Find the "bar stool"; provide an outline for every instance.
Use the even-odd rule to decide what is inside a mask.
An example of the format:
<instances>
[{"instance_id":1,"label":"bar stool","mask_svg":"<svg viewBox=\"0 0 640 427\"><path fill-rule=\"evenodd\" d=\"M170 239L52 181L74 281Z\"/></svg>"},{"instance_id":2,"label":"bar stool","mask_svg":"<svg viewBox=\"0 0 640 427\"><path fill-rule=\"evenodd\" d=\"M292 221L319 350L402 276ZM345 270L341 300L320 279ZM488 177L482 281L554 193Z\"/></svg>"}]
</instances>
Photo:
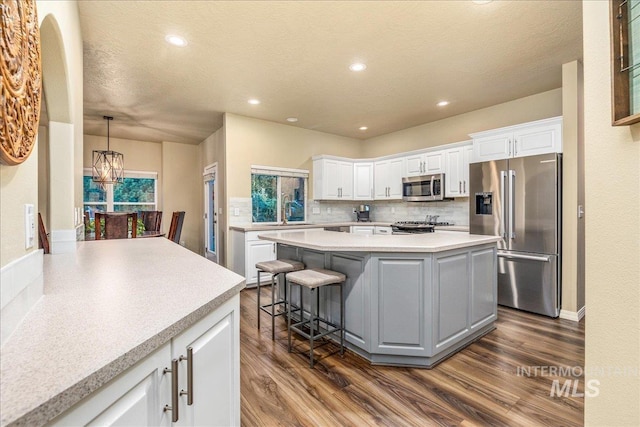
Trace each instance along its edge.
<instances>
[{"instance_id":1,"label":"bar stool","mask_svg":"<svg viewBox=\"0 0 640 427\"><path fill-rule=\"evenodd\" d=\"M291 301L291 290L294 284L301 286L300 299L300 321L292 324L291 305L289 305L288 316L288 351L291 352L291 330L296 332L309 340L310 344L310 368L313 368L314 362L314 342L318 339L336 332L340 332L340 354L344 354L344 308L343 289L342 284L346 281L346 276L341 273L329 270L321 269L307 269L286 274L286 279L289 283L289 290L288 300ZM319 317L319 294L320 288L326 286L339 286L340 290L340 324L339 326L326 319ZM303 301L303 291L302 286L307 288L311 291L310 311L309 320L304 320ZM320 332L320 323L324 323L326 330L325 332ZM304 325L309 327L309 333L306 333L303 329ZM314 315L313 298L315 293L315 308L316 312ZM316 326L314 331L314 322Z\"/></svg>"},{"instance_id":2,"label":"bar stool","mask_svg":"<svg viewBox=\"0 0 640 427\"><path fill-rule=\"evenodd\" d=\"M284 298L275 300L275 279L278 274L292 272L305 269L305 265L301 262L287 259L276 260L260 262L256 263L257 275L257 328L260 329L260 311L262 310L271 316L272 322L272 340L275 340L275 317L282 315L287 313L288 304L287 293L287 285L286 276L284 279ZM261 305L260 294L261 281L260 276L261 273L271 273L271 303ZM283 304L285 310L280 313L275 312L276 306Z\"/></svg>"}]
</instances>

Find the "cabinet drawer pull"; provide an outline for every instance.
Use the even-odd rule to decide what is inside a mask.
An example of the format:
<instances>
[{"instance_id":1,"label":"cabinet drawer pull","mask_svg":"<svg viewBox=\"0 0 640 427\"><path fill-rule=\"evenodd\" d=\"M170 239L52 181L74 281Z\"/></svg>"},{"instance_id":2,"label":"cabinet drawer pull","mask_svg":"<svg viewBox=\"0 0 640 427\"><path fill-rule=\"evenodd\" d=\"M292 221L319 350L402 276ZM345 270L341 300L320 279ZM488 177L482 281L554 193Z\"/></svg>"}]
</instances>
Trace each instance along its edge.
<instances>
[{"instance_id":1,"label":"cabinet drawer pull","mask_svg":"<svg viewBox=\"0 0 640 427\"><path fill-rule=\"evenodd\" d=\"M187 405L192 405L194 396L193 389L193 348L188 346L187 351L187 357L180 355L179 361L187 360L187 391L181 390L179 394L181 395L187 395Z\"/></svg>"},{"instance_id":2,"label":"cabinet drawer pull","mask_svg":"<svg viewBox=\"0 0 640 427\"><path fill-rule=\"evenodd\" d=\"M172 390L171 405L165 405L163 409L164 412L171 411L172 413L172 422L177 422L178 420L179 393L178 392L178 359L173 359L171 363L171 369L165 368L163 371L164 374L171 373L171 388Z\"/></svg>"}]
</instances>

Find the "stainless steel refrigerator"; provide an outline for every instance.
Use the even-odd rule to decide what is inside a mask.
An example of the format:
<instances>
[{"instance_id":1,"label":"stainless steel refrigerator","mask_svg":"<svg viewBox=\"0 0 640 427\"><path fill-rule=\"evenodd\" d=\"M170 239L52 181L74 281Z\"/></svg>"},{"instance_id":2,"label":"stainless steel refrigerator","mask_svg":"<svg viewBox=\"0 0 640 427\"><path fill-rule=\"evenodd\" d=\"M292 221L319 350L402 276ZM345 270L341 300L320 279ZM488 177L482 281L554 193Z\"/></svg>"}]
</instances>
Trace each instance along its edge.
<instances>
[{"instance_id":1,"label":"stainless steel refrigerator","mask_svg":"<svg viewBox=\"0 0 640 427\"><path fill-rule=\"evenodd\" d=\"M553 317L559 316L561 300L561 255L562 189L561 154L548 154L470 164L470 210L470 233L501 236L502 240L498 242L498 304Z\"/></svg>"}]
</instances>

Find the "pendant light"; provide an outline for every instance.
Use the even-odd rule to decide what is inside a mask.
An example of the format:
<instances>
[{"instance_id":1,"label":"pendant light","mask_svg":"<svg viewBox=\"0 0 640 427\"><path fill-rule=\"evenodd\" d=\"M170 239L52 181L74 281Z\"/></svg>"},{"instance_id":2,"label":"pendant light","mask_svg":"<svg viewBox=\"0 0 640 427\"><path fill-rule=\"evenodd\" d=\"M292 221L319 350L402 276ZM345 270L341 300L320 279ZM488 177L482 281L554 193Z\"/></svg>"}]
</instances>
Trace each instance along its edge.
<instances>
[{"instance_id":1,"label":"pendant light","mask_svg":"<svg viewBox=\"0 0 640 427\"><path fill-rule=\"evenodd\" d=\"M107 150L93 150L93 165L92 180L102 185L107 184L123 183L124 171L124 166L123 155L124 154L109 150L109 141L110 137L109 130L109 122L114 118L109 116L103 116L103 119L107 120Z\"/></svg>"}]
</instances>

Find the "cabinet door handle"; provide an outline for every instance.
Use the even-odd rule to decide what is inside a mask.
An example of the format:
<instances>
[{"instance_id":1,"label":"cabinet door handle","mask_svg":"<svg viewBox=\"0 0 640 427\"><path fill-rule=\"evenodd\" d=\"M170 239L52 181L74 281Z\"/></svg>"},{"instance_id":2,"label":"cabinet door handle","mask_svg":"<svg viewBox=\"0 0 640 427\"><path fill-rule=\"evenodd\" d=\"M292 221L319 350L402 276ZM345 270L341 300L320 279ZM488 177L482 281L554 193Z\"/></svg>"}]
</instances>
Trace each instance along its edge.
<instances>
[{"instance_id":1,"label":"cabinet door handle","mask_svg":"<svg viewBox=\"0 0 640 427\"><path fill-rule=\"evenodd\" d=\"M463 181L463 193L466 193L466 181L467 180Z\"/></svg>"},{"instance_id":2,"label":"cabinet door handle","mask_svg":"<svg viewBox=\"0 0 640 427\"><path fill-rule=\"evenodd\" d=\"M462 193L462 183L463 182L459 181L459 193Z\"/></svg>"},{"instance_id":3,"label":"cabinet door handle","mask_svg":"<svg viewBox=\"0 0 640 427\"><path fill-rule=\"evenodd\" d=\"M511 156L511 146L512 142L510 138L508 141L508 155Z\"/></svg>"},{"instance_id":4,"label":"cabinet door handle","mask_svg":"<svg viewBox=\"0 0 640 427\"><path fill-rule=\"evenodd\" d=\"M194 396L193 395L193 348L188 346L187 351L187 357L180 355L179 361L187 360L187 391L181 390L179 395L187 395L187 405L192 405Z\"/></svg>"},{"instance_id":5,"label":"cabinet door handle","mask_svg":"<svg viewBox=\"0 0 640 427\"><path fill-rule=\"evenodd\" d=\"M517 155L517 139L514 139L514 155Z\"/></svg>"},{"instance_id":6,"label":"cabinet door handle","mask_svg":"<svg viewBox=\"0 0 640 427\"><path fill-rule=\"evenodd\" d=\"M171 369L165 368L163 371L164 374L171 373L171 388L172 390L171 405L165 405L163 409L164 412L171 411L172 413L172 422L177 422L179 417L178 410L179 403L178 382L178 359L173 359L171 363Z\"/></svg>"}]
</instances>

